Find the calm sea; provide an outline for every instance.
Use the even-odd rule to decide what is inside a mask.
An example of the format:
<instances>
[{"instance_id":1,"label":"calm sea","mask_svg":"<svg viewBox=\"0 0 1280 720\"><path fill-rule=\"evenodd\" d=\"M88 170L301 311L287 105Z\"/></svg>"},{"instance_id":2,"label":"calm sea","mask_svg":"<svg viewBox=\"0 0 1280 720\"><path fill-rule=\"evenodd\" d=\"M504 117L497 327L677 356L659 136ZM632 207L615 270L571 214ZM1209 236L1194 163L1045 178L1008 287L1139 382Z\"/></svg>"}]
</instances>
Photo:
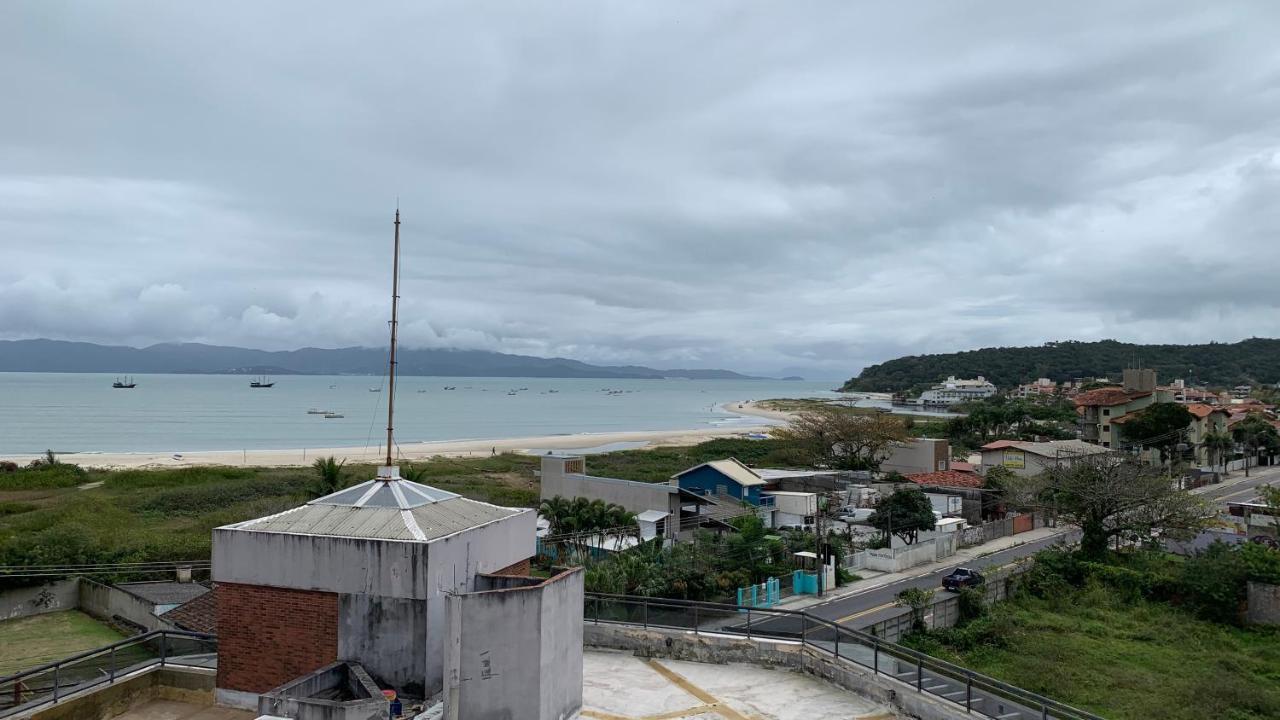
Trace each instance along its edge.
<instances>
[{"instance_id":1,"label":"calm sea","mask_svg":"<svg viewBox=\"0 0 1280 720\"><path fill-rule=\"evenodd\" d=\"M214 375L137 375L135 389L112 389L113 374L0 373L0 455L38 453L50 448L60 452L173 452L207 450L272 449L377 445L385 427L386 393L369 391L382 385L381 378L357 376L279 376L271 389L250 389L250 377ZM400 379L396 399L396 435L401 442L501 438L593 432L689 429L762 423L720 410L723 403L779 397L834 397L831 383L819 382L407 377ZM310 409L335 411L346 416L336 420L306 413Z\"/></svg>"}]
</instances>

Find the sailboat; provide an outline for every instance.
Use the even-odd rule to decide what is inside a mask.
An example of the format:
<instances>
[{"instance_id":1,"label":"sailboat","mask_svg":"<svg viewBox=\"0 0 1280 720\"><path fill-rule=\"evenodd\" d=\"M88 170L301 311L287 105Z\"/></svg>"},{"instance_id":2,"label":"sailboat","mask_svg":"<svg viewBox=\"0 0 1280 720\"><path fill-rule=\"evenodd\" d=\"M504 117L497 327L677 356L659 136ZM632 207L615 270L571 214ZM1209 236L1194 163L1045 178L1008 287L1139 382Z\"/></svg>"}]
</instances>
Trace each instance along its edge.
<instances>
[{"instance_id":1,"label":"sailboat","mask_svg":"<svg viewBox=\"0 0 1280 720\"><path fill-rule=\"evenodd\" d=\"M116 389L131 389L136 387L136 383L130 378L126 376L122 382L121 378L118 378L113 382L112 387Z\"/></svg>"},{"instance_id":2,"label":"sailboat","mask_svg":"<svg viewBox=\"0 0 1280 720\"><path fill-rule=\"evenodd\" d=\"M269 381L268 377L263 376L250 382L250 388L272 388L275 382Z\"/></svg>"}]
</instances>

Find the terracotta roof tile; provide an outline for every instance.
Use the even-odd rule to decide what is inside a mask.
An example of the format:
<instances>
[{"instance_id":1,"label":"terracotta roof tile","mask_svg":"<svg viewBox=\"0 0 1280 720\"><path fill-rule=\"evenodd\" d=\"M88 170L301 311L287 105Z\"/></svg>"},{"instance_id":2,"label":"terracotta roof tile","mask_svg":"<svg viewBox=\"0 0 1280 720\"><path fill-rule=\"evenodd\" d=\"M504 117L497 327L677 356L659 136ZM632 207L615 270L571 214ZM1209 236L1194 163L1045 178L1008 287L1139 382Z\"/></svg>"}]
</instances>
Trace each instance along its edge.
<instances>
[{"instance_id":1,"label":"terracotta roof tile","mask_svg":"<svg viewBox=\"0 0 1280 720\"><path fill-rule=\"evenodd\" d=\"M1096 389L1076 395L1075 401L1076 407L1099 406L1112 406L1125 404L1135 399L1151 395L1151 392L1128 391L1117 387L1109 387Z\"/></svg>"},{"instance_id":2,"label":"terracotta roof tile","mask_svg":"<svg viewBox=\"0 0 1280 720\"><path fill-rule=\"evenodd\" d=\"M217 635L216 612L216 597L217 593L215 587L214 591L208 592L166 612L161 616L181 629L189 631Z\"/></svg>"},{"instance_id":3,"label":"terracotta roof tile","mask_svg":"<svg viewBox=\"0 0 1280 720\"><path fill-rule=\"evenodd\" d=\"M961 472L953 470L911 474L905 476L907 480L920 485L931 486L966 487L974 488L982 486L983 478L975 473Z\"/></svg>"}]
</instances>

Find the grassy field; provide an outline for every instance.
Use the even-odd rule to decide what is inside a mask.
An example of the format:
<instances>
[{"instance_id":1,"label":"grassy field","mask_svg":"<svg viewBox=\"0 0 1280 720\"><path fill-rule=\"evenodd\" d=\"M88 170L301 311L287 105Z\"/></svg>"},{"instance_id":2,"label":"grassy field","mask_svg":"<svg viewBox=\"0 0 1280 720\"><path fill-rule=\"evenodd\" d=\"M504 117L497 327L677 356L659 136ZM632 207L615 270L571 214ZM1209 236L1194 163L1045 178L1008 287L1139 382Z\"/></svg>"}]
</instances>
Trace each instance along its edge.
<instances>
[{"instance_id":1,"label":"grassy field","mask_svg":"<svg viewBox=\"0 0 1280 720\"><path fill-rule=\"evenodd\" d=\"M990 621L995 636L1003 639L1003 647L984 644L963 651L931 640L915 645L935 655L1024 688L1116 720L1198 720L1209 717L1224 720L1260 720L1280 717L1280 632L1244 629L1201 620L1173 606L1156 602L1119 600L1111 590L1095 586L1052 601L1025 596L999 605Z\"/></svg>"},{"instance_id":2,"label":"grassy field","mask_svg":"<svg viewBox=\"0 0 1280 720\"><path fill-rule=\"evenodd\" d=\"M122 639L122 635L106 625L78 611L65 611L12 620L0 621L0 677L87 650L103 646Z\"/></svg>"},{"instance_id":3,"label":"grassy field","mask_svg":"<svg viewBox=\"0 0 1280 720\"><path fill-rule=\"evenodd\" d=\"M19 565L208 559L211 547L211 530L217 526L287 510L319 495L311 468L204 467L168 470L84 471L69 465L58 465L0 473L0 565ZM538 457L506 454L493 457L457 459L438 458L401 466L421 472L420 481L474 499L509 506L537 506L540 488L533 471L539 464ZM644 481L665 481L675 472L711 459L735 456L747 462L784 462L785 448L775 441L717 440L690 447L626 451L588 457L587 464L591 473ZM344 467L344 483L350 485L374 477L373 466Z\"/></svg>"}]
</instances>

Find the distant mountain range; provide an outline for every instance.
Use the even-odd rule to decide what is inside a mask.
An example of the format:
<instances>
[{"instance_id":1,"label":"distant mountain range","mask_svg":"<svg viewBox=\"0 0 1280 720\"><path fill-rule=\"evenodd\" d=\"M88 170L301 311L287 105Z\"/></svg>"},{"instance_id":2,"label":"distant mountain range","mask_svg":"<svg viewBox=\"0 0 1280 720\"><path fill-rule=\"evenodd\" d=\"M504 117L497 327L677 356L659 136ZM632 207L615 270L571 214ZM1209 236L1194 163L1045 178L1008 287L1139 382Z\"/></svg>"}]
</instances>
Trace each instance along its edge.
<instances>
[{"instance_id":1,"label":"distant mountain range","mask_svg":"<svg viewBox=\"0 0 1280 720\"><path fill-rule=\"evenodd\" d=\"M1280 381L1280 339L1253 338L1235 343L1214 343L1195 345L1142 345L1106 340L1096 342L1062 341L1035 347L996 347L956 353L908 356L867 367L856 377L846 382L842 389L850 391L898 392L918 389L949 377L971 378L981 375L1003 389L1044 377L1057 381L1088 377L1119 377L1123 368L1139 366L1156 369L1160 383L1182 378L1196 384L1225 387L1241 384L1270 384Z\"/></svg>"},{"instance_id":2,"label":"distant mountain range","mask_svg":"<svg viewBox=\"0 0 1280 720\"><path fill-rule=\"evenodd\" d=\"M142 373L279 375L296 374L323 375L382 375L387 368L387 349L355 347L334 349L306 348L290 351L269 351L191 343L154 345L144 348L37 339L0 342L0 372L92 372L130 374ZM426 349L401 349L397 356L399 374L424 376L652 379L669 378L704 379L761 379L726 370L708 369L656 369L640 366L598 366L563 358L545 358L472 350Z\"/></svg>"}]
</instances>

